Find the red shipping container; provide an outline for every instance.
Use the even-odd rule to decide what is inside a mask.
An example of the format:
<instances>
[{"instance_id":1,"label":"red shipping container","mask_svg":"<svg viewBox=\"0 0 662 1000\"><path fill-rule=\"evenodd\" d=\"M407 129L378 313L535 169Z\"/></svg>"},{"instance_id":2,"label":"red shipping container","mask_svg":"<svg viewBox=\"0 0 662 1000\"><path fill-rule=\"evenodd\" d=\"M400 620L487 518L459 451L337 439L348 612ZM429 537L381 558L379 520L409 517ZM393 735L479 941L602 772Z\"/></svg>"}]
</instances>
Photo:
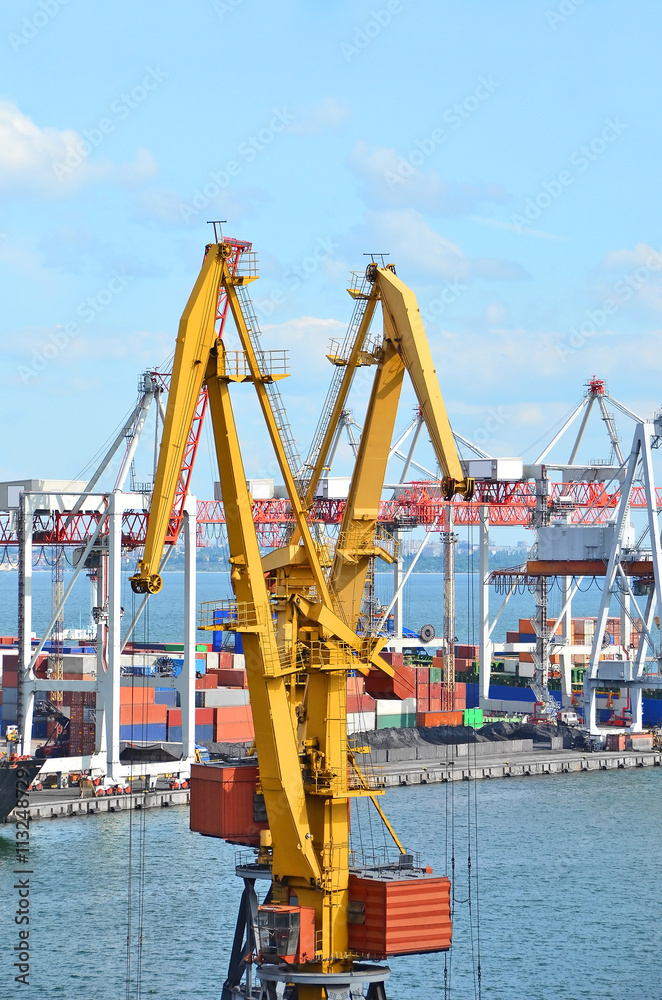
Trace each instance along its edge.
<instances>
[{"instance_id":1,"label":"red shipping container","mask_svg":"<svg viewBox=\"0 0 662 1000\"><path fill-rule=\"evenodd\" d=\"M466 682L455 682L455 694L459 696L466 696Z\"/></svg>"},{"instance_id":2,"label":"red shipping container","mask_svg":"<svg viewBox=\"0 0 662 1000\"><path fill-rule=\"evenodd\" d=\"M430 688L430 697L434 699L435 698L440 698L441 696L442 682L431 682L429 686Z\"/></svg>"},{"instance_id":3,"label":"red shipping container","mask_svg":"<svg viewBox=\"0 0 662 1000\"><path fill-rule=\"evenodd\" d=\"M388 879L364 878L351 874L349 884L349 947L362 957L381 960L394 955L448 950L451 944L452 932L450 902L450 883L448 878L404 878Z\"/></svg>"},{"instance_id":4,"label":"red shipping container","mask_svg":"<svg viewBox=\"0 0 662 1000\"><path fill-rule=\"evenodd\" d=\"M229 652L225 651L221 651L218 655L218 665L219 669L232 669L232 660L233 654Z\"/></svg>"},{"instance_id":5,"label":"red shipping container","mask_svg":"<svg viewBox=\"0 0 662 1000\"><path fill-rule=\"evenodd\" d=\"M260 831L268 828L262 799L257 796L258 769L256 765L237 766L191 764L190 830L224 839L231 843L258 846Z\"/></svg>"},{"instance_id":6,"label":"red shipping container","mask_svg":"<svg viewBox=\"0 0 662 1000\"><path fill-rule=\"evenodd\" d=\"M242 668L232 669L234 668L224 668L207 674L206 676L213 676L217 678L217 687L247 688L247 680L246 671Z\"/></svg>"},{"instance_id":7,"label":"red shipping container","mask_svg":"<svg viewBox=\"0 0 662 1000\"><path fill-rule=\"evenodd\" d=\"M222 671L210 671L199 677L196 677L195 684L196 689L208 690L216 688L219 684L219 675Z\"/></svg>"},{"instance_id":8,"label":"red shipping container","mask_svg":"<svg viewBox=\"0 0 662 1000\"><path fill-rule=\"evenodd\" d=\"M626 747L626 738L624 733L613 733L607 734L606 741L606 749L612 751L624 751Z\"/></svg>"},{"instance_id":9,"label":"red shipping container","mask_svg":"<svg viewBox=\"0 0 662 1000\"><path fill-rule=\"evenodd\" d=\"M385 661L385 662L394 667L403 666L403 653L399 652L394 652L382 651L380 654Z\"/></svg>"},{"instance_id":10,"label":"red shipping container","mask_svg":"<svg viewBox=\"0 0 662 1000\"><path fill-rule=\"evenodd\" d=\"M415 676L413 668L395 665L395 676L392 678L378 669L371 669L365 680L365 689L367 693L376 698L389 700L403 700L410 697L415 697Z\"/></svg>"},{"instance_id":11,"label":"red shipping container","mask_svg":"<svg viewBox=\"0 0 662 1000\"><path fill-rule=\"evenodd\" d=\"M519 632L515 632L507 631L506 634L506 643L519 643Z\"/></svg>"},{"instance_id":12,"label":"red shipping container","mask_svg":"<svg viewBox=\"0 0 662 1000\"><path fill-rule=\"evenodd\" d=\"M351 676L347 678L347 695L362 696L365 692L365 683L363 675L352 677Z\"/></svg>"},{"instance_id":13,"label":"red shipping container","mask_svg":"<svg viewBox=\"0 0 662 1000\"><path fill-rule=\"evenodd\" d=\"M464 711L466 708L466 696L462 695L460 696L455 696L453 700L453 710L456 711L460 710Z\"/></svg>"},{"instance_id":14,"label":"red shipping container","mask_svg":"<svg viewBox=\"0 0 662 1000\"><path fill-rule=\"evenodd\" d=\"M442 701L441 697L435 698L431 697L428 702L429 706L429 711L433 712L437 712L441 711L442 705Z\"/></svg>"},{"instance_id":15,"label":"red shipping container","mask_svg":"<svg viewBox=\"0 0 662 1000\"><path fill-rule=\"evenodd\" d=\"M432 665L431 663L432 668L439 668L443 669L444 665L444 659L442 655L436 655L432 657Z\"/></svg>"},{"instance_id":16,"label":"red shipping container","mask_svg":"<svg viewBox=\"0 0 662 1000\"><path fill-rule=\"evenodd\" d=\"M355 714L361 712L371 712L375 711L375 701L371 696L367 695L347 695L347 714Z\"/></svg>"},{"instance_id":17,"label":"red shipping container","mask_svg":"<svg viewBox=\"0 0 662 1000\"><path fill-rule=\"evenodd\" d=\"M457 658L455 660L455 668L456 672L461 673L465 673L469 671L473 668L473 661L469 659Z\"/></svg>"},{"instance_id":18,"label":"red shipping container","mask_svg":"<svg viewBox=\"0 0 662 1000\"><path fill-rule=\"evenodd\" d=\"M196 725L214 725L214 713L219 710L212 708L196 708L195 713L195 721Z\"/></svg>"},{"instance_id":19,"label":"red shipping container","mask_svg":"<svg viewBox=\"0 0 662 1000\"><path fill-rule=\"evenodd\" d=\"M167 724L168 728L173 727L181 727L182 723L182 712L180 708L168 708L167 713Z\"/></svg>"},{"instance_id":20,"label":"red shipping container","mask_svg":"<svg viewBox=\"0 0 662 1000\"><path fill-rule=\"evenodd\" d=\"M478 654L478 646L467 644L457 644L455 647L455 656L461 658L473 660Z\"/></svg>"}]
</instances>

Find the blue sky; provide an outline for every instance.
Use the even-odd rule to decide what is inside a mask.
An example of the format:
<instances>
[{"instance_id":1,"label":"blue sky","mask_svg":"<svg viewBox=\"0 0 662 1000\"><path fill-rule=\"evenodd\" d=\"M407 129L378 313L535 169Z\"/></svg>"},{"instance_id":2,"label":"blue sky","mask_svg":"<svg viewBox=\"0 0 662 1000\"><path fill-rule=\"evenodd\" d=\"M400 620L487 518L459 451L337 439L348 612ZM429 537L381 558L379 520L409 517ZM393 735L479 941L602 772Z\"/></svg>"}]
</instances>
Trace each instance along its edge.
<instances>
[{"instance_id":1,"label":"blue sky","mask_svg":"<svg viewBox=\"0 0 662 1000\"><path fill-rule=\"evenodd\" d=\"M3 444L0 477L75 477L105 441L135 400L137 375L167 358L209 234L206 219L227 217L226 233L251 240L259 254L261 279L252 287L267 347L291 351L292 378L281 384L301 452L306 451L330 374L325 357L329 337L343 333L351 314L348 273L365 265L365 251L383 251L418 296L453 426L493 454L520 455L581 397L585 380L595 374L607 379L614 395L645 416L660 404L662 239L656 209L662 136L659 126L659 44L662 10L654 0L560 0L313 2L250 0L93 4L75 0L22 0L3 7L0 22L0 243ZM271 474L258 420L245 390L237 404L248 475ZM205 441L193 484L198 497L211 497L211 465ZM363 378L351 403L359 420L369 387ZM586 458L603 455L599 427L587 443ZM414 397L405 391L400 425L408 424Z\"/></svg>"}]
</instances>

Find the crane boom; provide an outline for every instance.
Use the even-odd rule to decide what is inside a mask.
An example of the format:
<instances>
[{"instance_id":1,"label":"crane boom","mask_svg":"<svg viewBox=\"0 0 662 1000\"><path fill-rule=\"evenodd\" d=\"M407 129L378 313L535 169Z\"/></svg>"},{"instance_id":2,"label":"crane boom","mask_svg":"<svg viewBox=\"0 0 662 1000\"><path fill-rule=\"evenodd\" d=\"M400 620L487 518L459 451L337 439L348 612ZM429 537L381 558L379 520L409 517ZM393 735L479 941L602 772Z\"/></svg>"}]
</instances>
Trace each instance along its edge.
<instances>
[{"instance_id":1,"label":"crane boom","mask_svg":"<svg viewBox=\"0 0 662 1000\"><path fill-rule=\"evenodd\" d=\"M386 878L378 864L350 870L349 804L352 797L372 799L384 792L381 783L363 773L355 760L361 748L349 746L347 731L347 675L377 669L392 677L395 670L379 655L386 639L359 635L328 583L332 565L326 542L313 537L294 471L280 403L269 390L277 378L267 353L253 343L250 298L243 286L248 282L228 267L229 246L211 244L180 324L145 553L131 582L136 591L156 593L162 588L158 571L179 464L193 408L203 385L207 389L228 533L233 600L203 604L200 628L238 633L242 638L255 735L257 766L221 768L192 764L191 827L203 833L259 847L257 864L273 882L266 903L258 905L253 882L245 875L245 914L238 922L231 969L222 996L254 998L251 967L254 954L265 997L277 997L276 983L295 985L297 1000L321 1000L352 984L370 984L368 997L382 997L387 967L356 964L356 956L383 959L389 954L448 949L451 931L448 879L429 877L400 846L396 870ZM261 557L230 396L231 386L252 382L293 511L297 542ZM357 926L382 919L381 903L365 901L374 884L385 894L394 879L399 883L397 900L386 908L387 925L401 927L403 904L413 926L425 913L427 938L422 949L418 933L385 931L377 944ZM213 317L220 290L226 296L243 350L230 353L215 335ZM393 378L392 398L397 397L404 367L394 341L388 343L379 371L382 384ZM213 787L211 806L198 809L198 798L209 784ZM266 817L257 823L255 800L263 796ZM242 993L238 985L245 972L246 986ZM359 469L354 476L363 488Z\"/></svg>"}]
</instances>

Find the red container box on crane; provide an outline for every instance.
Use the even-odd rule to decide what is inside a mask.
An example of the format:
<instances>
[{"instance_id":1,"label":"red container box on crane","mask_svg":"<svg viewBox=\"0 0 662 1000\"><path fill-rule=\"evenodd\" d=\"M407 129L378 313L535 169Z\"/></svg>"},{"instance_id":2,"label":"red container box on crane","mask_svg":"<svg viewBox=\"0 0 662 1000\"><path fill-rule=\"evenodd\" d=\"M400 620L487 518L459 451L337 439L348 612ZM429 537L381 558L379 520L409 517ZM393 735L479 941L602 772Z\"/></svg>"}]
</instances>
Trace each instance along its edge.
<instances>
[{"instance_id":1,"label":"red container box on crane","mask_svg":"<svg viewBox=\"0 0 662 1000\"><path fill-rule=\"evenodd\" d=\"M190 814L190 829L201 834L226 840L230 843L253 846L260 846L260 831L268 829L263 797L257 794L258 775L258 765L221 765L191 764Z\"/></svg>"},{"instance_id":2,"label":"red container box on crane","mask_svg":"<svg viewBox=\"0 0 662 1000\"><path fill-rule=\"evenodd\" d=\"M349 882L349 946L362 957L382 960L395 955L448 950L451 945L452 931L450 901L450 881L447 877L411 876L399 876L389 877L351 874Z\"/></svg>"}]
</instances>

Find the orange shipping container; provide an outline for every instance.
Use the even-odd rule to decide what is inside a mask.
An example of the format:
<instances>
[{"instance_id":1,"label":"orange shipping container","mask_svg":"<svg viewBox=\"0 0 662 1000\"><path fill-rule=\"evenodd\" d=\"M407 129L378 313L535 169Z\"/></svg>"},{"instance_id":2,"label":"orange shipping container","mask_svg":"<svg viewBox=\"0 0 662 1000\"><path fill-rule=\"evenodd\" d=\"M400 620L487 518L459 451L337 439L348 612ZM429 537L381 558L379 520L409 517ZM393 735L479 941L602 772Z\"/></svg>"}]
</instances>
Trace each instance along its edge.
<instances>
[{"instance_id":1,"label":"orange shipping container","mask_svg":"<svg viewBox=\"0 0 662 1000\"><path fill-rule=\"evenodd\" d=\"M154 704L154 688L150 687L145 687L139 684L135 686L124 685L120 686L120 706L127 705Z\"/></svg>"},{"instance_id":2,"label":"orange shipping container","mask_svg":"<svg viewBox=\"0 0 662 1000\"><path fill-rule=\"evenodd\" d=\"M395 955L446 950L450 949L452 933L450 903L450 881L444 877L380 879L350 875L349 893L351 921L349 925L349 947L362 957L382 960Z\"/></svg>"},{"instance_id":3,"label":"orange shipping container","mask_svg":"<svg viewBox=\"0 0 662 1000\"><path fill-rule=\"evenodd\" d=\"M219 675L222 671L214 671L206 673L200 677L196 677L195 684L196 689L200 689L204 690L215 689L219 683Z\"/></svg>"},{"instance_id":4,"label":"orange shipping container","mask_svg":"<svg viewBox=\"0 0 662 1000\"><path fill-rule=\"evenodd\" d=\"M226 722L243 722L252 721L252 717L251 710L249 705L242 705L238 706L228 706L205 710L214 713L213 723L217 725Z\"/></svg>"},{"instance_id":5,"label":"orange shipping container","mask_svg":"<svg viewBox=\"0 0 662 1000\"><path fill-rule=\"evenodd\" d=\"M215 732L215 743L228 742L233 743L248 742L254 740L254 730L252 721L246 722L228 722L217 725Z\"/></svg>"},{"instance_id":6,"label":"orange shipping container","mask_svg":"<svg viewBox=\"0 0 662 1000\"><path fill-rule=\"evenodd\" d=\"M120 705L120 726L140 726L156 724L165 724L167 717L167 706L163 705L149 704L136 704Z\"/></svg>"},{"instance_id":7,"label":"orange shipping container","mask_svg":"<svg viewBox=\"0 0 662 1000\"><path fill-rule=\"evenodd\" d=\"M417 713L416 720L417 726L438 726L442 725L455 726L463 725L463 711L446 712L438 711L431 711L429 712Z\"/></svg>"}]
</instances>

